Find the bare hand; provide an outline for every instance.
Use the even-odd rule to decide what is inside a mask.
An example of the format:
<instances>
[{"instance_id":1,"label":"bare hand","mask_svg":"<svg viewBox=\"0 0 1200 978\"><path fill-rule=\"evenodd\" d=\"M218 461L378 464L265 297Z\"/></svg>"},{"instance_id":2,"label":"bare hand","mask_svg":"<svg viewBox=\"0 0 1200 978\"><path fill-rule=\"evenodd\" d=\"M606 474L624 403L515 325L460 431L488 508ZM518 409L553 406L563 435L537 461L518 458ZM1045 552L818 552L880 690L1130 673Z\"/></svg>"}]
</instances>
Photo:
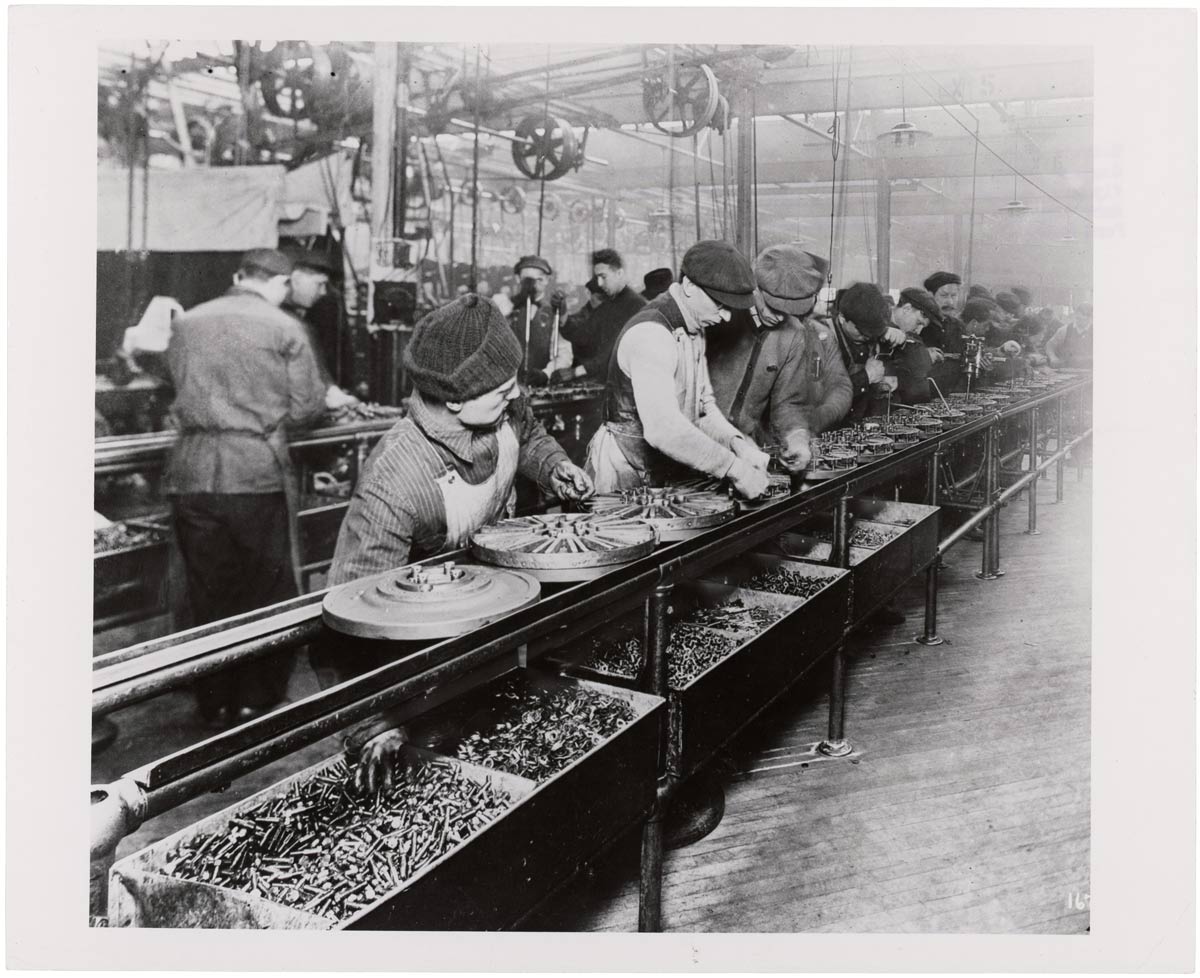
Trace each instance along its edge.
<instances>
[{"instance_id":1,"label":"bare hand","mask_svg":"<svg viewBox=\"0 0 1200 978\"><path fill-rule=\"evenodd\" d=\"M588 498L594 494L594 486L590 478L585 471L568 461L562 461L556 466L551 475L552 486L558 498L578 501Z\"/></svg>"},{"instance_id":2,"label":"bare hand","mask_svg":"<svg viewBox=\"0 0 1200 978\"><path fill-rule=\"evenodd\" d=\"M864 366L870 383L878 383L884 378L884 365L879 359L872 357L867 360Z\"/></svg>"},{"instance_id":3,"label":"bare hand","mask_svg":"<svg viewBox=\"0 0 1200 978\"><path fill-rule=\"evenodd\" d=\"M740 458L736 458L728 473L728 477L739 494L749 501L764 495L770 485L765 469L761 469Z\"/></svg>"},{"instance_id":4,"label":"bare hand","mask_svg":"<svg viewBox=\"0 0 1200 978\"><path fill-rule=\"evenodd\" d=\"M929 347L928 352L933 363L944 362L945 356L941 349L934 347Z\"/></svg>"},{"instance_id":5,"label":"bare hand","mask_svg":"<svg viewBox=\"0 0 1200 978\"><path fill-rule=\"evenodd\" d=\"M402 748L408 741L407 733L401 728L396 728L377 735L363 746L355 773L355 786L360 793L373 794L378 790L387 791L392 785L395 773L403 760Z\"/></svg>"},{"instance_id":6,"label":"bare hand","mask_svg":"<svg viewBox=\"0 0 1200 978\"><path fill-rule=\"evenodd\" d=\"M762 451L752 442L747 438L735 438L730 448L736 457L765 472L770 463L770 456Z\"/></svg>"},{"instance_id":7,"label":"bare hand","mask_svg":"<svg viewBox=\"0 0 1200 978\"><path fill-rule=\"evenodd\" d=\"M782 463L789 472L797 473L805 470L811 462L812 453L811 448L811 440L809 432L799 429L792 432L787 436L785 450L781 457Z\"/></svg>"}]
</instances>

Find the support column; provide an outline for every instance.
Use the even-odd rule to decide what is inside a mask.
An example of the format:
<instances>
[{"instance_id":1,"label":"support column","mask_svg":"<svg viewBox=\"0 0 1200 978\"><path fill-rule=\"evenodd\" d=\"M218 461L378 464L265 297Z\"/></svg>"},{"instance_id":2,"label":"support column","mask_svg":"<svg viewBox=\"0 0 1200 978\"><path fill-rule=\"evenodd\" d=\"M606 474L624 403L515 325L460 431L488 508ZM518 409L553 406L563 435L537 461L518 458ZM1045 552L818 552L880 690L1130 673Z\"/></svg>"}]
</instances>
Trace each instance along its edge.
<instances>
[{"instance_id":1,"label":"support column","mask_svg":"<svg viewBox=\"0 0 1200 978\"><path fill-rule=\"evenodd\" d=\"M753 142L753 130L754 122L751 92L743 87L734 92L734 100L737 107L737 154L736 165L737 197L737 217L735 239L735 247L751 262L756 257L755 248L756 229L753 178L754 149Z\"/></svg>"},{"instance_id":2,"label":"support column","mask_svg":"<svg viewBox=\"0 0 1200 978\"><path fill-rule=\"evenodd\" d=\"M831 757L841 757L851 753L853 748L844 736L846 668L845 641L839 643L833 654L830 690L830 702L827 738L818 745L817 749L821 754ZM835 512L833 540L830 563L841 568L849 568L850 497L844 494L838 501Z\"/></svg>"},{"instance_id":3,"label":"support column","mask_svg":"<svg viewBox=\"0 0 1200 978\"><path fill-rule=\"evenodd\" d=\"M655 803L644 825L642 834L639 897L639 933L659 932L661 928L661 898L664 849L664 817L663 789L666 778L666 761L669 732L667 714L664 710L658 733L659 755L658 759L659 789ZM667 648L669 638L667 618L667 609L673 585L659 585L646 600L644 618L644 646L646 650L639 687L648 692L666 699L669 694Z\"/></svg>"},{"instance_id":4,"label":"support column","mask_svg":"<svg viewBox=\"0 0 1200 978\"><path fill-rule=\"evenodd\" d=\"M376 244L380 239L391 238L393 230L393 203L392 186L394 174L393 153L396 130L398 44L394 42L376 42L374 49L374 92L371 158L371 209L372 267L376 264L375 258ZM374 322L373 281L371 281L367 304L368 322Z\"/></svg>"},{"instance_id":5,"label":"support column","mask_svg":"<svg viewBox=\"0 0 1200 978\"><path fill-rule=\"evenodd\" d=\"M877 179L876 209L877 227L876 239L877 245L877 263L876 282L882 292L886 293L890 287L890 235L891 213L891 186L889 177L885 173Z\"/></svg>"},{"instance_id":6,"label":"support column","mask_svg":"<svg viewBox=\"0 0 1200 978\"><path fill-rule=\"evenodd\" d=\"M928 646L942 645L944 640L937 635L937 602L938 580L940 556L935 555L926 571L924 634L914 637L917 643ZM935 450L929 461L928 468L928 478L927 501L930 506L936 506L938 498L938 481L940 466L940 451Z\"/></svg>"}]
</instances>

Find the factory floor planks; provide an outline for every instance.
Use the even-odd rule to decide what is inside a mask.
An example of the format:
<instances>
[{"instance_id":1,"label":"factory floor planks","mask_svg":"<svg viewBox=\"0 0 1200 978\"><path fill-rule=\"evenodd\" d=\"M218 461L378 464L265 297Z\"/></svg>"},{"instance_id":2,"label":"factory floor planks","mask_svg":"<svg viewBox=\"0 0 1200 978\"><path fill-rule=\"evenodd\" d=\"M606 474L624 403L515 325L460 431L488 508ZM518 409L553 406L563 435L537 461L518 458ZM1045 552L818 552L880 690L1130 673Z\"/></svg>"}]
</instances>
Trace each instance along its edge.
<instances>
[{"instance_id":1,"label":"factory floor planks","mask_svg":"<svg viewBox=\"0 0 1200 978\"><path fill-rule=\"evenodd\" d=\"M711 835L690 847L666 854L662 922L668 931L1007 933L1083 934L1090 919L1077 905L1089 890L1091 489L1069 469L1064 504L1053 504L1052 481L1040 485L1039 536L1027 537L1025 495L1002 513L1002 579L979 582L980 543L964 542L947 555L939 595L939 632L947 642L931 649L910 641L922 629L923 589L919 580L903 592L906 624L857 638L849 648L846 733L856 752L842 760L815 759L811 748L826 733L826 674L808 679L745 732L728 756L725 819ZM630 839L601 870L581 880L526 926L536 930L635 930L637 925L636 839Z\"/></svg>"}]
</instances>

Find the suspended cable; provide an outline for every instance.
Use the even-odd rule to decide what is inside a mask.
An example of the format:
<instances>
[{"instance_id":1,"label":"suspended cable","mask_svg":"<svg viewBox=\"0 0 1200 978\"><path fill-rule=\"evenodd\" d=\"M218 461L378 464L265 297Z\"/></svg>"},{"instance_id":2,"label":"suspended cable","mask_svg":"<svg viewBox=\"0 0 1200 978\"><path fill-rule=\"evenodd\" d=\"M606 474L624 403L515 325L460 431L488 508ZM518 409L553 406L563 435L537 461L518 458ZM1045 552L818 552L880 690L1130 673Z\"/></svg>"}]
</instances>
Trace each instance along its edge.
<instances>
[{"instance_id":1,"label":"suspended cable","mask_svg":"<svg viewBox=\"0 0 1200 978\"><path fill-rule=\"evenodd\" d=\"M538 228L536 254L541 255L542 249L544 218L544 209L546 189L546 153L540 153L537 159L540 187L538 211ZM546 79L544 95L543 118L545 125L545 129L543 149L547 150L552 143L553 131L549 114L551 48L547 45L547 58Z\"/></svg>"},{"instance_id":2,"label":"suspended cable","mask_svg":"<svg viewBox=\"0 0 1200 978\"><path fill-rule=\"evenodd\" d=\"M694 196L694 208L696 241L703 240L700 212L700 192L697 155L698 151L698 139L695 133L692 137L693 147L693 174Z\"/></svg>"},{"instance_id":3,"label":"suspended cable","mask_svg":"<svg viewBox=\"0 0 1200 978\"><path fill-rule=\"evenodd\" d=\"M978 132L973 132L943 103L918 80L913 79L932 101L945 111L947 115L975 141L976 149L981 146L986 150L1017 177L1026 182L1037 191L1063 208L1081 219L1089 226L1093 226L1093 221L1085 215L1078 211L1044 188L1017 168L979 137Z\"/></svg>"},{"instance_id":4,"label":"suspended cable","mask_svg":"<svg viewBox=\"0 0 1200 978\"><path fill-rule=\"evenodd\" d=\"M476 44L475 87L476 96L473 100L473 120L474 124L473 145L471 236L471 276L469 287L473 288L477 275L477 248L479 235L478 227L479 181L479 143L480 129L479 104L481 57L480 45ZM458 283L453 281L452 293L456 290Z\"/></svg>"},{"instance_id":5,"label":"suspended cable","mask_svg":"<svg viewBox=\"0 0 1200 978\"><path fill-rule=\"evenodd\" d=\"M977 165L979 145L979 140L976 138L974 147L972 173L971 207L970 212L967 259L963 278L970 285L972 272L973 258L974 223L975 219L976 198ZM979 123L976 119L976 136L977 136Z\"/></svg>"},{"instance_id":6,"label":"suspended cable","mask_svg":"<svg viewBox=\"0 0 1200 978\"><path fill-rule=\"evenodd\" d=\"M752 95L751 106L751 135L752 165L752 185L753 217L751 225L753 241L753 254L758 255L758 185L757 164L758 160L757 151L757 92Z\"/></svg>"},{"instance_id":7,"label":"suspended cable","mask_svg":"<svg viewBox=\"0 0 1200 978\"><path fill-rule=\"evenodd\" d=\"M829 244L829 260L827 276L827 284L832 288L834 277L835 218L837 202L837 165L840 149L840 140L838 116L839 76L840 71L838 50L835 46L832 57L833 71L832 87L834 112L832 123L827 131L831 137L831 178Z\"/></svg>"},{"instance_id":8,"label":"suspended cable","mask_svg":"<svg viewBox=\"0 0 1200 978\"><path fill-rule=\"evenodd\" d=\"M674 216L674 191L675 155L674 138L668 141L668 181L667 204L672 273L677 276L677 251ZM677 77L676 76L674 54L674 45L668 47L669 66L668 103L668 125L673 125Z\"/></svg>"}]
</instances>

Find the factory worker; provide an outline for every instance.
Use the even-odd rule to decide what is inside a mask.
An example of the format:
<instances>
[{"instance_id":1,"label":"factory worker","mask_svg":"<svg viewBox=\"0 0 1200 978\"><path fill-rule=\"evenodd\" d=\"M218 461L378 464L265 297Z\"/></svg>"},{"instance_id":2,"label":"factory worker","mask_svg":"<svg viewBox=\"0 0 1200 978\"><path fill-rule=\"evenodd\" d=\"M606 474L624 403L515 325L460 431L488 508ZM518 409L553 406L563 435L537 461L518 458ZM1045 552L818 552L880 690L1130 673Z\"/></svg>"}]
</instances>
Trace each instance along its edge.
<instances>
[{"instance_id":1,"label":"factory worker","mask_svg":"<svg viewBox=\"0 0 1200 978\"><path fill-rule=\"evenodd\" d=\"M371 453L339 533L328 583L335 585L464 546L475 530L508 514L517 471L559 498L578 500L591 494L591 482L534 417L517 381L522 350L493 302L469 293L426 315L418 324L403 357L416 389L407 402L408 416L393 426Z\"/></svg>"},{"instance_id":2,"label":"factory worker","mask_svg":"<svg viewBox=\"0 0 1200 978\"><path fill-rule=\"evenodd\" d=\"M811 459L811 438L823 429L825 414L843 416L851 401L850 383L839 357L831 363L817 331L806 328L805 321L811 316L827 269L825 261L791 244L766 248L756 259L753 266L757 286L752 309L733 313L730 323L709 329L706 339L709 371L718 408L739 430L757 442L780 446L782 464L792 472L804 471ZM822 383L822 372L840 377L840 383ZM826 406L831 399L845 403Z\"/></svg>"},{"instance_id":3,"label":"factory worker","mask_svg":"<svg viewBox=\"0 0 1200 978\"><path fill-rule=\"evenodd\" d=\"M923 282L924 289L931 294L938 308L939 318L928 325L921 333L921 338L929 350L933 364L930 375L942 393L947 393L961 389L963 382L963 374L961 358L964 346L963 339L963 324L958 316L961 293L961 278L957 274L946 271L936 271Z\"/></svg>"},{"instance_id":4,"label":"factory worker","mask_svg":"<svg viewBox=\"0 0 1200 978\"><path fill-rule=\"evenodd\" d=\"M591 253L593 276L587 287L592 297L584 308L568 317L562 327L562 334L570 343L577 366L572 376L584 376L604 382L614 343L624 325L647 304L629 285L623 257L615 249L604 248Z\"/></svg>"},{"instance_id":5,"label":"factory worker","mask_svg":"<svg viewBox=\"0 0 1200 978\"><path fill-rule=\"evenodd\" d=\"M1093 355L1093 333L1092 326L1093 308L1091 304L1082 304L1077 307L1072 321L1067 326L1062 326L1046 344L1046 353L1051 367L1091 367Z\"/></svg>"},{"instance_id":6,"label":"factory worker","mask_svg":"<svg viewBox=\"0 0 1200 978\"><path fill-rule=\"evenodd\" d=\"M573 364L573 354L570 342L563 338L560 328L567 315L566 295L559 289L549 290L553 269L547 260L539 256L523 256L513 268L520 284L508 321L523 350L522 370L519 381L533 386L546 386L554 372L569 370Z\"/></svg>"},{"instance_id":7,"label":"factory worker","mask_svg":"<svg viewBox=\"0 0 1200 978\"><path fill-rule=\"evenodd\" d=\"M304 250L298 250L286 253L293 262L293 270L289 284L289 295L281 307L298 319L305 329L323 381L326 385L326 407L332 411L359 403L358 399L338 386L327 366L317 327L312 318L314 307L329 294L330 278L333 267L331 260L323 253Z\"/></svg>"},{"instance_id":8,"label":"factory worker","mask_svg":"<svg viewBox=\"0 0 1200 978\"><path fill-rule=\"evenodd\" d=\"M166 468L161 492L172 498L175 535L183 558L190 601L197 625L221 620L288 599L298 593L297 488L291 467L286 430L316 421L325 410L325 388L304 330L295 318L279 309L288 293L292 263L275 249L254 249L243 256L230 291L175 318L166 357L177 394L172 410L179 434ZM201 679L195 688L201 715L216 726L249 718L278 703L285 691L290 660L268 657Z\"/></svg>"},{"instance_id":9,"label":"factory worker","mask_svg":"<svg viewBox=\"0 0 1200 978\"><path fill-rule=\"evenodd\" d=\"M932 389L928 382L933 363L933 355L922 339L922 334L931 324L940 320L940 312L933 297L925 289L907 288L901 291L899 303L892 312L892 323L906 334L905 342L893 348L886 373L896 378L895 398L899 403L908 404L923 403L931 399ZM939 349L936 356L940 362L943 358Z\"/></svg>"},{"instance_id":10,"label":"factory worker","mask_svg":"<svg viewBox=\"0 0 1200 978\"><path fill-rule=\"evenodd\" d=\"M620 332L610 361L603 413L604 421L588 446L587 467L601 493L639 486L677 483L700 474L729 479L746 498L756 498L766 492L768 457L721 414L712 390L705 353L705 327L729 322L731 310L752 308L755 282L750 264L732 245L711 239L694 244L685 254L680 267L681 279L632 318Z\"/></svg>"},{"instance_id":11,"label":"factory worker","mask_svg":"<svg viewBox=\"0 0 1200 978\"><path fill-rule=\"evenodd\" d=\"M874 283L853 283L837 299L833 325L843 363L851 383L853 400L849 416L856 419L883 412L888 395L899 387L899 381L894 372L889 375L889 364L886 358L893 348L902 345L906 339L904 331L890 324L890 308Z\"/></svg>"}]
</instances>

